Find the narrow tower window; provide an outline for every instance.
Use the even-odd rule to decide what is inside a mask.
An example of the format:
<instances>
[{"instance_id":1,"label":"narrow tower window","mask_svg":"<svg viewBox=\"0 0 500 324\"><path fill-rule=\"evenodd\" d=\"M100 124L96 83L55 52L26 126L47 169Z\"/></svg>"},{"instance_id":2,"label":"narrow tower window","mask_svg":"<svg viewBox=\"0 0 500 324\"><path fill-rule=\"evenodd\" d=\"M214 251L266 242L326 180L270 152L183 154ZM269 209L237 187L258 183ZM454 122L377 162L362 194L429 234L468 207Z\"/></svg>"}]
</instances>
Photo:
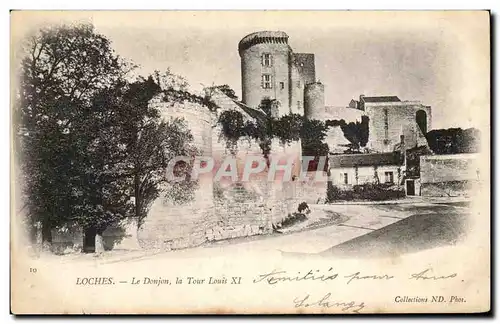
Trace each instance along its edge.
<instances>
[{"instance_id":1,"label":"narrow tower window","mask_svg":"<svg viewBox=\"0 0 500 324\"><path fill-rule=\"evenodd\" d=\"M284 82L280 82L280 90L284 90Z\"/></svg>"},{"instance_id":2,"label":"narrow tower window","mask_svg":"<svg viewBox=\"0 0 500 324\"><path fill-rule=\"evenodd\" d=\"M384 110L384 121L385 137L385 141L388 141L389 133L388 116L388 111L386 107Z\"/></svg>"},{"instance_id":3,"label":"narrow tower window","mask_svg":"<svg viewBox=\"0 0 500 324\"><path fill-rule=\"evenodd\" d=\"M263 74L262 77L262 87L265 89L272 89L272 76L269 74Z\"/></svg>"},{"instance_id":4,"label":"narrow tower window","mask_svg":"<svg viewBox=\"0 0 500 324\"><path fill-rule=\"evenodd\" d=\"M266 67L270 67L272 64L272 58L271 54L267 53L264 53L262 56L262 65Z\"/></svg>"}]
</instances>

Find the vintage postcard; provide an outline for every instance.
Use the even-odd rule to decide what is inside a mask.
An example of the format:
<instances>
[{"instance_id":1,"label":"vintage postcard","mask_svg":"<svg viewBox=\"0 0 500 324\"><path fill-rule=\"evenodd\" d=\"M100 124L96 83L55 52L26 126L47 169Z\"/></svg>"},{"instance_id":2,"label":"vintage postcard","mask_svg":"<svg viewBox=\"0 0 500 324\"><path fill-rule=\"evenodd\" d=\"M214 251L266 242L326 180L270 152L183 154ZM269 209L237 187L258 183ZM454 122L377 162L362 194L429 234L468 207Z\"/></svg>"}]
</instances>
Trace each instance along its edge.
<instances>
[{"instance_id":1,"label":"vintage postcard","mask_svg":"<svg viewBox=\"0 0 500 324\"><path fill-rule=\"evenodd\" d=\"M482 313L490 311L490 11L12 11L11 16L11 313L19 314L291 314Z\"/></svg>"}]
</instances>

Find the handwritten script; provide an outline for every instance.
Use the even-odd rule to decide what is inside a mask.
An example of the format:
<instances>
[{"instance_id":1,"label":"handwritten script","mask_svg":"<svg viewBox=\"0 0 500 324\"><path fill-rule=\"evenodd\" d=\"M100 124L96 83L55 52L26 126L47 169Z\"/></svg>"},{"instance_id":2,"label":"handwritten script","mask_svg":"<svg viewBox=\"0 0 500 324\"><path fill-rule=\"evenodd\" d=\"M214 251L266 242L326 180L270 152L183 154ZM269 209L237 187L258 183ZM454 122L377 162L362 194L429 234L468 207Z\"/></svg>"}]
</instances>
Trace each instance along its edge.
<instances>
[{"instance_id":1,"label":"handwritten script","mask_svg":"<svg viewBox=\"0 0 500 324\"><path fill-rule=\"evenodd\" d=\"M349 302L341 301L335 301L331 299L331 293L328 293L321 298L314 300L308 294L302 297L296 297L293 301L295 308L299 308L301 307L306 308L310 307L315 306L323 308L338 308L342 311L347 312L359 313L365 306L364 302L348 301Z\"/></svg>"},{"instance_id":2,"label":"handwritten script","mask_svg":"<svg viewBox=\"0 0 500 324\"><path fill-rule=\"evenodd\" d=\"M253 279L253 283L266 283L270 285L275 285L280 283L310 281L322 282L339 281L345 281L346 284L359 281L389 281L395 279L395 276L390 274L377 274L357 272L346 275L342 275L337 272L331 267L327 270L319 270L321 269L295 272L289 272L285 270L274 270L259 275ZM418 271L403 279L426 281L424 280L447 280L457 277L457 273L435 275L431 267L422 271Z\"/></svg>"},{"instance_id":3,"label":"handwritten script","mask_svg":"<svg viewBox=\"0 0 500 324\"><path fill-rule=\"evenodd\" d=\"M402 276L398 278L394 274L384 273L366 273L359 271L345 275L341 274L331 267L324 270L318 269L294 272L274 269L272 271L260 274L253 279L253 283L257 284L261 283L271 285L302 282L311 282L328 283L334 281L339 281L348 285L357 282L377 281L381 283L398 279L416 281L432 281L449 280L457 277L457 273L441 274L435 274L432 268L428 268L421 271L417 271L406 276ZM367 306L363 301L345 300L336 297L332 297L332 293L329 292L324 295L319 297L315 297L308 293L304 295L298 296L293 299L293 304L295 308L306 308L335 309L345 312L352 313L358 313Z\"/></svg>"}]
</instances>

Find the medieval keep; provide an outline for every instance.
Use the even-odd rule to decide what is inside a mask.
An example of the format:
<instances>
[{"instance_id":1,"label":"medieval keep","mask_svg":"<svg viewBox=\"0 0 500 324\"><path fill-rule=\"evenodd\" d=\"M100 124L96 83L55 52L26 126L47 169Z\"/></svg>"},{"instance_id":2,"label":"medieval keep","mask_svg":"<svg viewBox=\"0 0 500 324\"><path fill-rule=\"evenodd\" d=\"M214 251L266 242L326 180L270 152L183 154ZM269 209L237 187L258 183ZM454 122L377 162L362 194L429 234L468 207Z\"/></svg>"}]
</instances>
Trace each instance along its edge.
<instances>
[{"instance_id":1,"label":"medieval keep","mask_svg":"<svg viewBox=\"0 0 500 324\"><path fill-rule=\"evenodd\" d=\"M242 102L249 107L257 108L265 100L272 100L276 103L271 114L278 117L291 113L296 113L311 119L325 120L338 120L342 119L348 122L360 121L362 116L367 116L369 120L369 140L365 150L372 153L381 152L392 152L402 143L406 149L425 144L425 133L431 129L431 107L416 101L403 101L396 96L377 96L371 97L360 95L359 100L353 100L345 107L325 106L325 86L316 80L315 63L314 53L295 53L288 43L288 35L281 31L262 31L247 35L238 43L238 49L241 60ZM341 153L345 148L346 140L337 126L330 131L327 141L332 153Z\"/></svg>"}]
</instances>

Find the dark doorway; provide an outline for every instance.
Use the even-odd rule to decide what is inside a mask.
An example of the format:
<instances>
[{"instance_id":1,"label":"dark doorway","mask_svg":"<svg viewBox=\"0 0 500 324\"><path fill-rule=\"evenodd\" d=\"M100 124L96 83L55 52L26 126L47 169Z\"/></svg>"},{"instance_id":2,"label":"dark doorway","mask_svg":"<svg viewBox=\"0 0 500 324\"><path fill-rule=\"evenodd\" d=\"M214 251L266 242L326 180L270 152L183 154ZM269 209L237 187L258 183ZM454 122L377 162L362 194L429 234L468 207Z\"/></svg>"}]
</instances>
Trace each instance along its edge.
<instances>
[{"instance_id":1,"label":"dark doorway","mask_svg":"<svg viewBox=\"0 0 500 324\"><path fill-rule=\"evenodd\" d=\"M414 180L408 180L406 181L407 189L407 195L410 196L414 196L415 194L415 185Z\"/></svg>"},{"instance_id":2,"label":"dark doorway","mask_svg":"<svg viewBox=\"0 0 500 324\"><path fill-rule=\"evenodd\" d=\"M424 135L427 133L427 113L423 110L418 110L416 113L416 121L420 129Z\"/></svg>"}]
</instances>

